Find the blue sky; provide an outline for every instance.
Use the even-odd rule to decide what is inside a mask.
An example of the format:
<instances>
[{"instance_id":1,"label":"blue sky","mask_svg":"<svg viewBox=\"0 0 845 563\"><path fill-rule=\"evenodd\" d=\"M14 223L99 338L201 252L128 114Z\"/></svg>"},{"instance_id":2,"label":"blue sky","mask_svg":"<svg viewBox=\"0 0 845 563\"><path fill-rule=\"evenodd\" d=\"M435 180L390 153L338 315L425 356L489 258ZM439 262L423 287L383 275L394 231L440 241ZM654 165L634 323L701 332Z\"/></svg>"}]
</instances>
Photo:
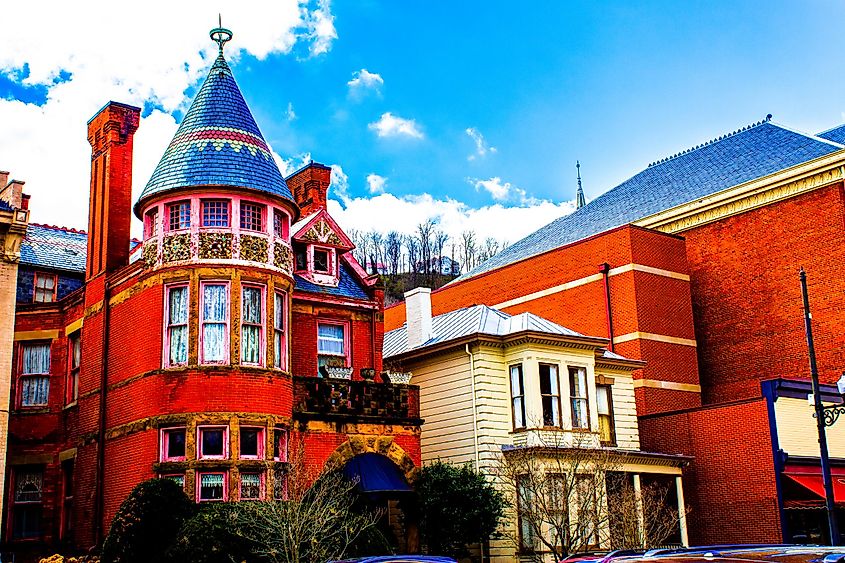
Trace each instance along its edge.
<instances>
[{"instance_id":1,"label":"blue sky","mask_svg":"<svg viewBox=\"0 0 845 563\"><path fill-rule=\"evenodd\" d=\"M113 56L139 57L141 71L124 78L120 69L91 78L91 68L74 67L86 52L64 64L57 50L74 42L66 35L57 40L55 64L49 65L50 50L25 37L13 56L0 57L0 116L3 102L22 102L35 121L48 105L72 106L61 97L76 82L81 93L69 92L68 99L81 101L54 126L83 128L85 122L107 99L97 93L97 79L107 82L110 98L153 107L137 137L136 192L165 147L177 119L208 68L198 52L210 53L206 34L219 9L236 36L228 48L237 79L269 144L293 166L306 155L337 168L348 180L335 188L336 209L353 228L411 226L428 216L439 218L453 234L467 227L511 242L570 210L575 188L575 160L580 159L587 199L595 197L654 161L773 114L776 122L815 133L844 122L845 98L837 42L845 16L845 4L833 2L739 2L710 4L691 2L546 2L528 4L520 2L394 2L325 0L299 6L299 21L289 12L267 15L268 23L262 27L260 6L242 14L236 4L220 2L206 18L207 3L195 5L190 25L167 22L167 38L190 34L192 40L162 48L148 47L141 20L138 29L124 30L130 46ZM0 167L23 177L34 196L59 188L33 164L18 170L14 156L29 161L6 135L0 142ZM85 225L84 206L41 213L34 198L35 220ZM29 36L39 33L37 13L23 11L18 22ZM85 165L73 165L83 195L88 191ZM323 13L316 25L303 10ZM264 34L277 42L269 47L259 43ZM172 79L183 64L182 81ZM157 71L159 61L172 67Z\"/></svg>"}]
</instances>

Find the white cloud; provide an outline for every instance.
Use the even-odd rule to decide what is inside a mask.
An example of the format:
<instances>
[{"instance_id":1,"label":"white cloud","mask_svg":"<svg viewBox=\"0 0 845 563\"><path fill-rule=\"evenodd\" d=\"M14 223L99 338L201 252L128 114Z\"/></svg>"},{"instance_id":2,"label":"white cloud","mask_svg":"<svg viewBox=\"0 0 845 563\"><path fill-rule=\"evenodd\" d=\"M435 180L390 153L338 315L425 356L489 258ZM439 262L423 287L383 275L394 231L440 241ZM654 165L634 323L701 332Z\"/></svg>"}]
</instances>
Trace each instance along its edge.
<instances>
[{"instance_id":1,"label":"white cloud","mask_svg":"<svg viewBox=\"0 0 845 563\"><path fill-rule=\"evenodd\" d=\"M349 184L348 180L348 176L342 169L341 165L335 164L331 164L331 180L329 188L329 193L338 197L344 204L348 204L351 200L348 194L348 188Z\"/></svg>"},{"instance_id":2,"label":"white cloud","mask_svg":"<svg viewBox=\"0 0 845 563\"><path fill-rule=\"evenodd\" d=\"M387 178L381 176L374 173L370 173L366 178L368 189L370 194L379 194L384 193L387 182Z\"/></svg>"},{"instance_id":3,"label":"white cloud","mask_svg":"<svg viewBox=\"0 0 845 563\"><path fill-rule=\"evenodd\" d=\"M291 121L295 120L297 116L295 112L293 107L292 102L289 102L286 110L285 115L286 120L290 122Z\"/></svg>"},{"instance_id":4,"label":"white cloud","mask_svg":"<svg viewBox=\"0 0 845 563\"><path fill-rule=\"evenodd\" d=\"M368 125L371 130L375 131L379 137L394 137L405 136L420 139L424 137L415 120L402 118L393 115L390 111L382 114L379 120Z\"/></svg>"},{"instance_id":5,"label":"white cloud","mask_svg":"<svg viewBox=\"0 0 845 563\"><path fill-rule=\"evenodd\" d=\"M497 151L496 147L489 146L486 142L483 136L477 129L470 127L465 130L465 132L474 142L476 146L475 153L469 155L466 159L471 161L477 158L483 158L489 153L496 153Z\"/></svg>"},{"instance_id":6,"label":"white cloud","mask_svg":"<svg viewBox=\"0 0 845 563\"><path fill-rule=\"evenodd\" d=\"M347 82L349 89L350 96L358 98L362 97L366 91L373 91L379 94L384 81L380 74L370 72L363 67L361 70L353 73L353 78Z\"/></svg>"},{"instance_id":7,"label":"white cloud","mask_svg":"<svg viewBox=\"0 0 845 563\"><path fill-rule=\"evenodd\" d=\"M87 225L88 189L90 170L90 147L86 139L86 123L109 99L143 107L147 103L156 108L141 123L134 142L133 195L137 197L164 151L177 126L171 112L185 109L189 100L183 93L205 75L218 49L208 38L209 29L217 25L216 14L222 10L224 27L234 30L233 40L226 45L226 57L231 63L245 52L259 58L286 53L300 47L315 55L328 51L336 35L328 1L317 2L313 9L295 0L264 2L239 10L220 1L148 2L141 11L131 4L101 1L90 1L82 11L73 3L51 4L49 19L44 17L43 6L32 2L11 3L3 9L4 48L0 50L0 73L10 77L21 77L26 64L30 74L20 82L27 86L44 86L47 90L46 102L39 106L0 98L0 120L4 129L0 141L0 167L26 183L25 191L32 195L32 221L80 227ZM55 83L62 73L71 75L69 79ZM67 29L74 29L73 37L67 37Z\"/></svg>"},{"instance_id":8,"label":"white cloud","mask_svg":"<svg viewBox=\"0 0 845 563\"><path fill-rule=\"evenodd\" d=\"M312 160L310 151L296 155L286 159L282 157L273 151L272 155L283 176L286 177L303 167Z\"/></svg>"},{"instance_id":9,"label":"white cloud","mask_svg":"<svg viewBox=\"0 0 845 563\"><path fill-rule=\"evenodd\" d=\"M467 178L467 181L475 187L477 191L482 190L486 191L492 196L494 200L501 202L514 202L520 205L535 205L541 202L535 198L528 196L525 190L515 186L508 182L503 182L500 177L493 177L487 180L471 178Z\"/></svg>"},{"instance_id":10,"label":"white cloud","mask_svg":"<svg viewBox=\"0 0 845 563\"><path fill-rule=\"evenodd\" d=\"M462 202L450 198L436 199L428 194L397 197L389 193L368 197L344 198L342 203L331 197L328 202L329 212L347 231L353 229L365 231L377 230L383 234L392 231L413 235L417 225L429 219L435 219L444 231L456 240L464 230L474 230L482 241L488 237L511 243L517 241L559 217L571 213L575 208L574 201L560 202L540 201L528 206L506 206L499 204L477 208L472 208Z\"/></svg>"}]
</instances>

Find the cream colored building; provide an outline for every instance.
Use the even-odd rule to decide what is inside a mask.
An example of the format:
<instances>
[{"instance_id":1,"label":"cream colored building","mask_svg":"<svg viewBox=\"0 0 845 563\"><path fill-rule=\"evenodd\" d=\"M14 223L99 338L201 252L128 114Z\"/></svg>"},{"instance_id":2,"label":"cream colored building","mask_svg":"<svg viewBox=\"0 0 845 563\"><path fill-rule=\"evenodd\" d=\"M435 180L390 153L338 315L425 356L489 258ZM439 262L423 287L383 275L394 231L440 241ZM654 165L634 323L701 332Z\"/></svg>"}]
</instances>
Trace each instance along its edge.
<instances>
[{"instance_id":1,"label":"cream colored building","mask_svg":"<svg viewBox=\"0 0 845 563\"><path fill-rule=\"evenodd\" d=\"M505 489L514 487L501 477L503 456L534 451L542 464L544 453L587 448L600 453L614 464L614 472L628 474L636 490L643 479L659 475L674 482L672 494L683 508L682 469L689 458L640 451L632 372L644 363L627 359L606 350L607 339L582 335L530 313L512 316L486 306L473 306L431 318L430 289L419 288L405 294L409 321L401 328L385 333L384 360L387 369L412 372L411 383L420 386L421 417L425 420L422 433L422 462L441 460L454 463L471 463ZM518 517L511 513L505 531L510 539L492 541L488 549L493 561L511 561L519 558L518 543L525 541L519 531ZM679 543L687 544L686 520L682 509L676 536ZM609 548L609 535L605 529L596 540L600 547Z\"/></svg>"},{"instance_id":2,"label":"cream colored building","mask_svg":"<svg viewBox=\"0 0 845 563\"><path fill-rule=\"evenodd\" d=\"M5 484L11 380L17 280L21 243L26 231L29 216L28 205L28 197L22 193L23 182L9 179L9 172L0 171L0 237L2 253L0 253L0 491L5 490ZM0 514L4 509L4 495L0 495Z\"/></svg>"}]
</instances>

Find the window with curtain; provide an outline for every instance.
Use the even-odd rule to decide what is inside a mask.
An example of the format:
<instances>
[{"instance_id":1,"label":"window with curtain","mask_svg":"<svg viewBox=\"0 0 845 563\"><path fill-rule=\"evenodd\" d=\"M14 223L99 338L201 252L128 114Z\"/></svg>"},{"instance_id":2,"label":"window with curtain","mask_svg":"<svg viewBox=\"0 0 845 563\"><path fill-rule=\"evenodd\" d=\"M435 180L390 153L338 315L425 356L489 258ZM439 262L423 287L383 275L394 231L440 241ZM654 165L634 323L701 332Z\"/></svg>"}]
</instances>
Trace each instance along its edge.
<instances>
[{"instance_id":1,"label":"window with curtain","mask_svg":"<svg viewBox=\"0 0 845 563\"><path fill-rule=\"evenodd\" d=\"M229 309L228 290L228 285L223 283L203 283L202 288L202 363L226 363L228 347L228 313Z\"/></svg>"},{"instance_id":2,"label":"window with curtain","mask_svg":"<svg viewBox=\"0 0 845 563\"><path fill-rule=\"evenodd\" d=\"M21 374L19 380L21 388L20 395L20 406L25 407L44 406L48 405L49 391L49 378L51 359L51 343L25 343L21 345Z\"/></svg>"},{"instance_id":3,"label":"window with curtain","mask_svg":"<svg viewBox=\"0 0 845 563\"><path fill-rule=\"evenodd\" d=\"M188 356L188 286L172 286L167 288L167 342L168 346L167 357L167 365L186 365Z\"/></svg>"},{"instance_id":4,"label":"window with curtain","mask_svg":"<svg viewBox=\"0 0 845 563\"><path fill-rule=\"evenodd\" d=\"M263 225L263 216L264 206L255 203L241 202L240 213L240 228L243 230L247 230L261 232L264 230Z\"/></svg>"},{"instance_id":5,"label":"window with curtain","mask_svg":"<svg viewBox=\"0 0 845 563\"><path fill-rule=\"evenodd\" d=\"M345 368L346 347L345 334L345 325L338 324L318 323L318 364L320 367L328 365L338 365Z\"/></svg>"},{"instance_id":6,"label":"window with curtain","mask_svg":"<svg viewBox=\"0 0 845 563\"><path fill-rule=\"evenodd\" d=\"M77 400L78 396L79 375L81 362L81 346L80 331L69 336L69 367L66 388L66 404L70 404Z\"/></svg>"},{"instance_id":7,"label":"window with curtain","mask_svg":"<svg viewBox=\"0 0 845 563\"><path fill-rule=\"evenodd\" d=\"M225 477L225 473L198 473L198 487L199 491L198 496L198 501L224 501L226 496Z\"/></svg>"},{"instance_id":8,"label":"window with curtain","mask_svg":"<svg viewBox=\"0 0 845 563\"><path fill-rule=\"evenodd\" d=\"M578 475L575 482L577 518L580 523L579 528L580 538L572 538L585 548L592 548L597 547L599 543L598 503L597 492L605 483L599 481L597 475Z\"/></svg>"},{"instance_id":9,"label":"window with curtain","mask_svg":"<svg viewBox=\"0 0 845 563\"><path fill-rule=\"evenodd\" d=\"M181 230L190 228L190 217L191 207L189 201L185 201L181 202L173 203L168 206L169 220L169 230Z\"/></svg>"},{"instance_id":10,"label":"window with curtain","mask_svg":"<svg viewBox=\"0 0 845 563\"><path fill-rule=\"evenodd\" d=\"M257 473L241 473L240 492L240 500L260 500L261 496L261 475Z\"/></svg>"},{"instance_id":11,"label":"window with curtain","mask_svg":"<svg viewBox=\"0 0 845 563\"><path fill-rule=\"evenodd\" d=\"M549 364L539 364L540 383L540 390L542 406L543 420L543 425L549 427L561 427L559 380L558 375L558 366Z\"/></svg>"},{"instance_id":12,"label":"window with curtain","mask_svg":"<svg viewBox=\"0 0 845 563\"><path fill-rule=\"evenodd\" d=\"M274 296L274 367L281 369L287 369L286 354L285 323L285 294L277 292Z\"/></svg>"},{"instance_id":13,"label":"window with curtain","mask_svg":"<svg viewBox=\"0 0 845 563\"><path fill-rule=\"evenodd\" d=\"M596 385L597 407L600 441L602 445L615 445L616 439L615 434L612 399L612 387L609 385Z\"/></svg>"},{"instance_id":14,"label":"window with curtain","mask_svg":"<svg viewBox=\"0 0 845 563\"><path fill-rule=\"evenodd\" d=\"M28 539L37 538L42 535L42 510L43 468L30 468L23 467L14 469L14 489L12 513L13 525L13 539Z\"/></svg>"},{"instance_id":15,"label":"window with curtain","mask_svg":"<svg viewBox=\"0 0 845 563\"><path fill-rule=\"evenodd\" d=\"M546 476L546 483L548 504L549 508L548 513L550 520L548 523L552 540L558 547L570 546L570 539L569 504L570 500L568 492L568 480L566 474L558 473L548 473Z\"/></svg>"},{"instance_id":16,"label":"window with curtain","mask_svg":"<svg viewBox=\"0 0 845 563\"><path fill-rule=\"evenodd\" d=\"M53 274L35 272L34 277L34 302L41 303L48 303L56 301L56 294L57 276Z\"/></svg>"},{"instance_id":17,"label":"window with curtain","mask_svg":"<svg viewBox=\"0 0 845 563\"><path fill-rule=\"evenodd\" d=\"M242 291L242 320L241 343L241 363L259 365L261 361L261 345L263 325L263 293L261 288L252 286L243 286Z\"/></svg>"},{"instance_id":18,"label":"window with curtain","mask_svg":"<svg viewBox=\"0 0 845 563\"><path fill-rule=\"evenodd\" d=\"M569 367L571 413L572 415L572 427L578 429L589 429L589 419L587 387L586 369L582 367Z\"/></svg>"},{"instance_id":19,"label":"window with curtain","mask_svg":"<svg viewBox=\"0 0 845 563\"><path fill-rule=\"evenodd\" d=\"M525 417L524 390L523 380L522 364L509 366L512 406L513 424L515 429L526 428Z\"/></svg>"},{"instance_id":20,"label":"window with curtain","mask_svg":"<svg viewBox=\"0 0 845 563\"><path fill-rule=\"evenodd\" d=\"M534 514L532 505L534 500L528 476L524 475L516 478L517 498L517 510L519 533L519 540L521 551L526 552L533 551L537 542L535 536L533 523L535 514Z\"/></svg>"},{"instance_id":21,"label":"window with curtain","mask_svg":"<svg viewBox=\"0 0 845 563\"><path fill-rule=\"evenodd\" d=\"M202 200L202 207L201 225L204 227L229 227L229 200Z\"/></svg>"}]
</instances>

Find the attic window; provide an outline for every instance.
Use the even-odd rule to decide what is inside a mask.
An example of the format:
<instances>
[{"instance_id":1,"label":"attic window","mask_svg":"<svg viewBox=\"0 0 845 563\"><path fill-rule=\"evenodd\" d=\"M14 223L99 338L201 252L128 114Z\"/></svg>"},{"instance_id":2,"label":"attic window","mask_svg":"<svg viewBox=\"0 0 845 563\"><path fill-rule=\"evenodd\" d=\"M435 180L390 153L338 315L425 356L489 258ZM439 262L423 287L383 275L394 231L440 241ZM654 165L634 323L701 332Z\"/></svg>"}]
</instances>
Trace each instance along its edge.
<instances>
[{"instance_id":1,"label":"attic window","mask_svg":"<svg viewBox=\"0 0 845 563\"><path fill-rule=\"evenodd\" d=\"M307 270L307 264L306 253L304 249L297 249L295 253L295 269L298 271Z\"/></svg>"},{"instance_id":2,"label":"attic window","mask_svg":"<svg viewBox=\"0 0 845 563\"><path fill-rule=\"evenodd\" d=\"M330 262L329 255L329 251L322 249L314 249L314 257L313 268L315 272L324 273L329 273L330 269L329 266Z\"/></svg>"}]
</instances>

